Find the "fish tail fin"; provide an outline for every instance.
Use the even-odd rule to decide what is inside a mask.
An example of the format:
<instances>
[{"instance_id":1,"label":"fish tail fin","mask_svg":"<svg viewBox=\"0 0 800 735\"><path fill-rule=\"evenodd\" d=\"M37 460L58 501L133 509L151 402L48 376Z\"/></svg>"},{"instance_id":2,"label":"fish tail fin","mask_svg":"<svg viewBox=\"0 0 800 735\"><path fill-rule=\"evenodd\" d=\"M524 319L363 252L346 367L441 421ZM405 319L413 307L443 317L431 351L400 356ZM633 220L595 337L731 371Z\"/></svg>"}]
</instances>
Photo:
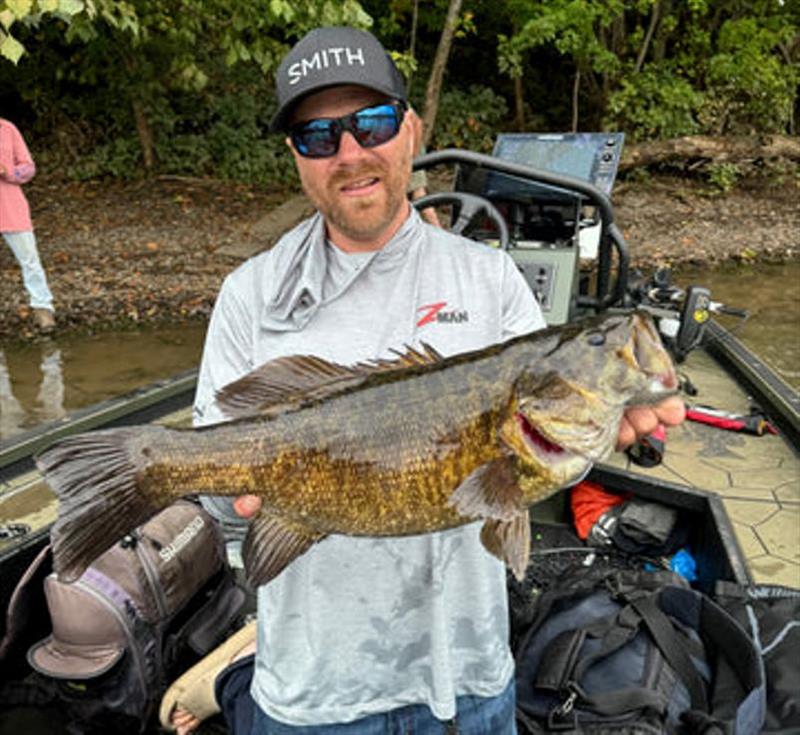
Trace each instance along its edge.
<instances>
[{"instance_id":1,"label":"fish tail fin","mask_svg":"<svg viewBox=\"0 0 800 735\"><path fill-rule=\"evenodd\" d=\"M150 432L164 431L162 427L136 427L91 432L68 438L48 449L36 458L37 467L59 499L58 517L51 531L54 568L61 580L74 581L80 577L91 562L120 539L143 523L159 510L159 506L143 493L137 481L139 472L146 464L145 452L135 452L133 448L146 446Z\"/></svg>"}]
</instances>

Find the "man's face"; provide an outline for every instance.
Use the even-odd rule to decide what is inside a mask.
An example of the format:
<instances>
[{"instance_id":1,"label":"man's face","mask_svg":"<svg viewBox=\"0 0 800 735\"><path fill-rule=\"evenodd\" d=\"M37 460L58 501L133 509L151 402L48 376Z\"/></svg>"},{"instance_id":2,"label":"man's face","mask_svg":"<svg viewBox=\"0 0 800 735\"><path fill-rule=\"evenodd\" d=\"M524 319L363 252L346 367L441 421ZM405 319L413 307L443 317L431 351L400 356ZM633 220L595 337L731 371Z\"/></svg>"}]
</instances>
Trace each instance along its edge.
<instances>
[{"instance_id":1,"label":"man's face","mask_svg":"<svg viewBox=\"0 0 800 735\"><path fill-rule=\"evenodd\" d=\"M391 237L409 213L406 193L414 147L415 133L413 120L407 115L398 134L389 141L374 148L362 148L348 131L342 134L338 152L329 158L312 159L301 156L287 138L295 159L304 191L325 218L330 239L344 250L369 250L381 248ZM299 103L293 113L292 123L303 122L316 118L339 117L369 106L385 102L386 98L378 93L359 86L337 86L313 94Z\"/></svg>"}]
</instances>

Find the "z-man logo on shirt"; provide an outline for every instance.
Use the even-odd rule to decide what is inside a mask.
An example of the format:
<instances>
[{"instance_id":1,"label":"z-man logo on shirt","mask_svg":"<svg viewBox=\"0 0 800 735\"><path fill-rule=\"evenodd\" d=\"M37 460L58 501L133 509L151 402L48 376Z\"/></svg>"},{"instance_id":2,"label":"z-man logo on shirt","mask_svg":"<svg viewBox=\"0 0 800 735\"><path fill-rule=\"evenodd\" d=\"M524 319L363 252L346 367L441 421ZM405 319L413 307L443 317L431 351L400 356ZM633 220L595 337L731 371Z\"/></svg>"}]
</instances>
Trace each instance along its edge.
<instances>
[{"instance_id":1,"label":"z-man logo on shirt","mask_svg":"<svg viewBox=\"0 0 800 735\"><path fill-rule=\"evenodd\" d=\"M416 311L423 313L415 326L420 327L433 322L442 323L464 323L469 321L468 311L464 310L444 310L448 302L442 301L419 307Z\"/></svg>"}]
</instances>

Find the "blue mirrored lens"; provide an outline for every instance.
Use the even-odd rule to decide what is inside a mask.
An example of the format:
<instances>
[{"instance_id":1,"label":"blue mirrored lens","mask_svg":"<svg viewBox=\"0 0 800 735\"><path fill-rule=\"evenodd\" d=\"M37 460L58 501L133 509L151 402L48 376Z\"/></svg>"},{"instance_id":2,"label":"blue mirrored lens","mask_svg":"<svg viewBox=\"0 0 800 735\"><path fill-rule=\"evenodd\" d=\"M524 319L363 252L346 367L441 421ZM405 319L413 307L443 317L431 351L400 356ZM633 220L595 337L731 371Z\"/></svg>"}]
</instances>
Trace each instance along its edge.
<instances>
[{"instance_id":1,"label":"blue mirrored lens","mask_svg":"<svg viewBox=\"0 0 800 735\"><path fill-rule=\"evenodd\" d=\"M290 130L290 136L298 152L305 157L318 158L332 156L338 151L341 135L347 129L362 147L373 147L383 144L395 136L399 130L402 119L402 107L396 104L388 103L373 107L365 108L340 118L324 118L316 119L297 125Z\"/></svg>"},{"instance_id":2,"label":"blue mirrored lens","mask_svg":"<svg viewBox=\"0 0 800 735\"><path fill-rule=\"evenodd\" d=\"M364 147L373 147L388 141L399 131L399 116L396 108L392 105L387 104L358 111L354 115L350 129L357 141Z\"/></svg>"}]
</instances>

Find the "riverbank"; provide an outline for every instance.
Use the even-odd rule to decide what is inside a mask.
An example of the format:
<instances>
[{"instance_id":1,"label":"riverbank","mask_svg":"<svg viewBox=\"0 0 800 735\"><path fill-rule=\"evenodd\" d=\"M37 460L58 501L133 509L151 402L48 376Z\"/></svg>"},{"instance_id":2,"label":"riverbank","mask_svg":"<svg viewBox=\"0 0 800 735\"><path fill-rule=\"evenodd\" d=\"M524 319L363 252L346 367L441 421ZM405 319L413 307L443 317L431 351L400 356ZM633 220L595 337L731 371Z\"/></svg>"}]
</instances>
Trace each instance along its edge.
<instances>
[{"instance_id":1,"label":"riverbank","mask_svg":"<svg viewBox=\"0 0 800 735\"><path fill-rule=\"evenodd\" d=\"M253 188L216 181L164 179L126 184L115 182L67 182L39 177L27 187L41 254L56 301L58 330L96 331L152 323L207 319L223 278L245 258L273 244L280 234L310 211L306 200L295 192L266 193ZM659 265L679 266L738 262L788 261L800 257L800 186L795 180L781 185L744 181L726 195L715 195L707 185L685 179L653 177L642 183L623 182L614 197L618 222L630 246L633 265L647 271ZM36 338L17 266L8 248L0 248L0 341Z\"/></svg>"}]
</instances>

